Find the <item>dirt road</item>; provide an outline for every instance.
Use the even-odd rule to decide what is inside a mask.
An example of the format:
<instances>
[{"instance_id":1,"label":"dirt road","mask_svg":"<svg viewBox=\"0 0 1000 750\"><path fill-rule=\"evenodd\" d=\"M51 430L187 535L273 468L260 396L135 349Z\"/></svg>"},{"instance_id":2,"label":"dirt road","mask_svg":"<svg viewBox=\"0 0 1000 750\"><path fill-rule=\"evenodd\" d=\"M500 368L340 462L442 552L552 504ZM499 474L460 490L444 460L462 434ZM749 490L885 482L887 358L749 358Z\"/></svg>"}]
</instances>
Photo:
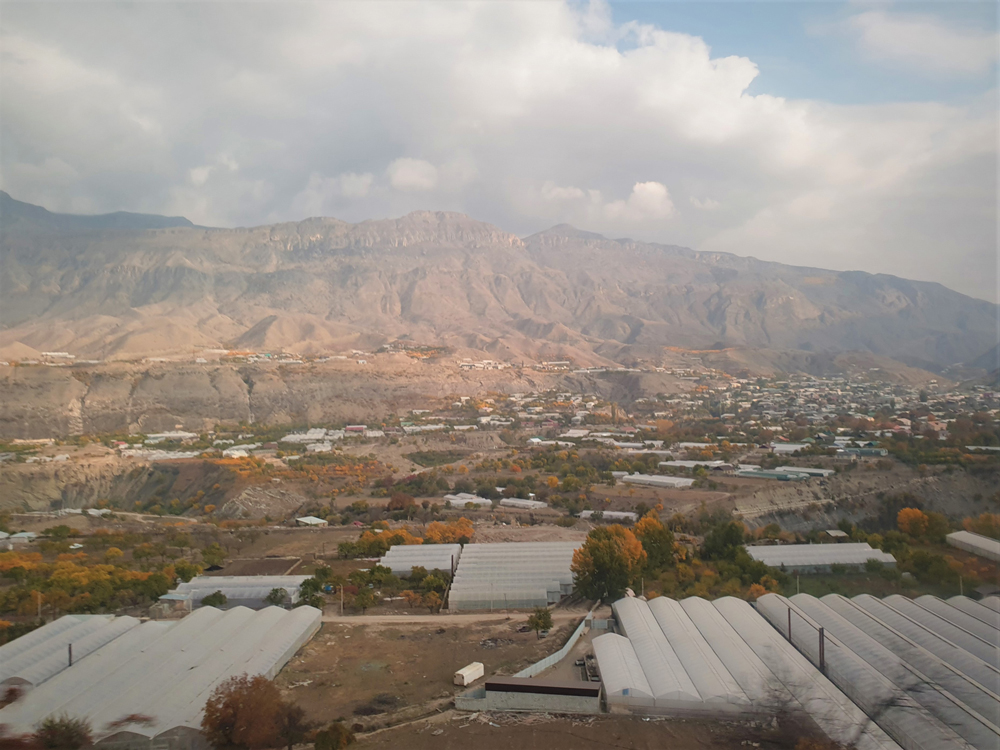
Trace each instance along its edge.
<instances>
[{"instance_id":1,"label":"dirt road","mask_svg":"<svg viewBox=\"0 0 1000 750\"><path fill-rule=\"evenodd\" d=\"M511 621L526 621L530 613L486 613L406 615L351 615L341 616L335 612L325 612L322 621L347 625L369 625L373 624L384 625L417 624L428 625L469 624ZM553 612L553 621L559 623L581 618L586 614L585 609L577 612L571 611Z\"/></svg>"}]
</instances>

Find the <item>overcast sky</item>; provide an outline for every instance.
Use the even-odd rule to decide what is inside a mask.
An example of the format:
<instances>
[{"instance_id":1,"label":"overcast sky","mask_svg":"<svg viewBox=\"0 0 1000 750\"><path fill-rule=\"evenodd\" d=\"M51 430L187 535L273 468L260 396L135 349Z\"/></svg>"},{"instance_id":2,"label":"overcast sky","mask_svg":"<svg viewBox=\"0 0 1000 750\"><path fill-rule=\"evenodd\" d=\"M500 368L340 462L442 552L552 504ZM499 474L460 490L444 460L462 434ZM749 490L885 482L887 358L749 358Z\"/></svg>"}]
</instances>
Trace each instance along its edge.
<instances>
[{"instance_id":1,"label":"overcast sky","mask_svg":"<svg viewBox=\"0 0 1000 750\"><path fill-rule=\"evenodd\" d=\"M833 269L858 269L938 282L982 299L997 300L997 220L998 68L996 3L620 3L507 2L467 4L449 2L261 3L3 3L0 15L0 185L15 197L56 210L86 213L125 210L181 215L210 226L250 225L322 215L352 220L398 216L415 209L458 210L524 236L563 221L598 232Z\"/></svg>"}]
</instances>

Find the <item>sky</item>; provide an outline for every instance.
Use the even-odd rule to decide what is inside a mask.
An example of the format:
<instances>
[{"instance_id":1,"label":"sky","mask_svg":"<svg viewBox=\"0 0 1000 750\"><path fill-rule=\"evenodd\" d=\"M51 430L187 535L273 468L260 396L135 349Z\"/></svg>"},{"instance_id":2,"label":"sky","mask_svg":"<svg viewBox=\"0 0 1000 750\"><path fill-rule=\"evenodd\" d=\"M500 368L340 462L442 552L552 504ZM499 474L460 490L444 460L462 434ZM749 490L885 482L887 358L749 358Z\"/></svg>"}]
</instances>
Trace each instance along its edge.
<instances>
[{"instance_id":1,"label":"sky","mask_svg":"<svg viewBox=\"0 0 1000 750\"><path fill-rule=\"evenodd\" d=\"M414 210L456 210L523 236L563 222L604 234L840 270L862 270L942 283L971 296L998 302L998 5L991 2L886 3L770 2L432 2L265 2L19 3L0 4L0 186L16 198L58 211L96 213L124 210L181 215L206 226L247 226L323 215L352 221L400 216Z\"/></svg>"}]
</instances>

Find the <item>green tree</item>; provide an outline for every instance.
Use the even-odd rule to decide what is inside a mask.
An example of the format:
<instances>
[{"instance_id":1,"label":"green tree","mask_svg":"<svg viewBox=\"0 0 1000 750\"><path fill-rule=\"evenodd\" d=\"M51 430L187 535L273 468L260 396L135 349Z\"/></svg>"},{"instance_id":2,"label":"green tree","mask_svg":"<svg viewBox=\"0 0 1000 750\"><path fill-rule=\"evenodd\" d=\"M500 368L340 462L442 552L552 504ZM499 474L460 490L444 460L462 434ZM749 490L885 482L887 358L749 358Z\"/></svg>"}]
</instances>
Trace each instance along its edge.
<instances>
[{"instance_id":1,"label":"green tree","mask_svg":"<svg viewBox=\"0 0 1000 750\"><path fill-rule=\"evenodd\" d=\"M207 606L218 607L225 606L228 601L228 597L219 590L206 596L201 601L201 606Z\"/></svg>"},{"instance_id":2,"label":"green tree","mask_svg":"<svg viewBox=\"0 0 1000 750\"><path fill-rule=\"evenodd\" d=\"M284 606L287 602L289 597L285 588L277 587L271 590L264 600L268 605L275 606Z\"/></svg>"},{"instance_id":3,"label":"green tree","mask_svg":"<svg viewBox=\"0 0 1000 750\"><path fill-rule=\"evenodd\" d=\"M203 571L200 565L184 560L179 560L173 564L175 573L183 582L188 582L194 577L198 575Z\"/></svg>"},{"instance_id":4,"label":"green tree","mask_svg":"<svg viewBox=\"0 0 1000 750\"><path fill-rule=\"evenodd\" d=\"M356 608L361 610L363 615L368 608L373 606L377 603L377 599L374 593L371 589L363 588L355 595L353 603Z\"/></svg>"},{"instance_id":5,"label":"green tree","mask_svg":"<svg viewBox=\"0 0 1000 750\"><path fill-rule=\"evenodd\" d=\"M650 570L658 571L671 566L674 561L674 539L672 531L661 523L655 511L651 511L637 522L633 530L647 556L647 564Z\"/></svg>"},{"instance_id":6,"label":"green tree","mask_svg":"<svg viewBox=\"0 0 1000 750\"><path fill-rule=\"evenodd\" d=\"M551 611L543 607L537 607L529 617L527 623L530 629L536 632L536 638L540 637L540 631L549 630L553 627L553 620Z\"/></svg>"},{"instance_id":7,"label":"green tree","mask_svg":"<svg viewBox=\"0 0 1000 750\"><path fill-rule=\"evenodd\" d=\"M621 597L627 588L637 580L648 559L640 542L632 532L619 525L597 527L591 531L582 547L574 552L571 568L575 576L577 591L587 598L613 601Z\"/></svg>"},{"instance_id":8,"label":"green tree","mask_svg":"<svg viewBox=\"0 0 1000 750\"><path fill-rule=\"evenodd\" d=\"M227 554L224 548L215 541L201 551L202 559L208 567L221 567L226 558Z\"/></svg>"},{"instance_id":9,"label":"green tree","mask_svg":"<svg viewBox=\"0 0 1000 750\"><path fill-rule=\"evenodd\" d=\"M743 546L745 534L743 525L735 521L731 521L725 524L713 528L705 537L701 553L708 559L734 559L738 550Z\"/></svg>"},{"instance_id":10,"label":"green tree","mask_svg":"<svg viewBox=\"0 0 1000 750\"><path fill-rule=\"evenodd\" d=\"M59 717L51 716L45 719L38 727L34 736L36 743L45 750L78 750L93 745L92 732L89 724L85 719L73 718L64 715Z\"/></svg>"}]
</instances>

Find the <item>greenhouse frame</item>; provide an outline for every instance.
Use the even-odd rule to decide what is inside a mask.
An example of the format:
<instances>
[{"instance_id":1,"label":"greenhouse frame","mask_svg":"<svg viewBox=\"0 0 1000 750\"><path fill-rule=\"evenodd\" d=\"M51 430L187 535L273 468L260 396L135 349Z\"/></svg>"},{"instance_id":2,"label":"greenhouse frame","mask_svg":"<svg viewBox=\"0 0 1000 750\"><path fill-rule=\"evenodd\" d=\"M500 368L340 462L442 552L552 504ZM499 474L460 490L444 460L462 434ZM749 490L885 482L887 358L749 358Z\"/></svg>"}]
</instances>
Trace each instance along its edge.
<instances>
[{"instance_id":1,"label":"greenhouse frame","mask_svg":"<svg viewBox=\"0 0 1000 750\"><path fill-rule=\"evenodd\" d=\"M379 564L392 570L393 574L398 576L407 577L411 575L413 567L422 567L429 572L435 570L440 570L450 575L454 573L462 552L462 544L416 544L414 545L393 545L380 560Z\"/></svg>"},{"instance_id":2,"label":"greenhouse frame","mask_svg":"<svg viewBox=\"0 0 1000 750\"><path fill-rule=\"evenodd\" d=\"M947 600L947 603L953 607L985 623L1000 631L1000 612L982 603L976 601L964 596L954 596Z\"/></svg>"},{"instance_id":3,"label":"greenhouse frame","mask_svg":"<svg viewBox=\"0 0 1000 750\"><path fill-rule=\"evenodd\" d=\"M556 603L573 591L573 575L570 569L574 552L583 542L524 542L514 543L470 544L464 545L448 595L448 606L451 611L463 611L493 609L522 609L547 606Z\"/></svg>"}]
</instances>

